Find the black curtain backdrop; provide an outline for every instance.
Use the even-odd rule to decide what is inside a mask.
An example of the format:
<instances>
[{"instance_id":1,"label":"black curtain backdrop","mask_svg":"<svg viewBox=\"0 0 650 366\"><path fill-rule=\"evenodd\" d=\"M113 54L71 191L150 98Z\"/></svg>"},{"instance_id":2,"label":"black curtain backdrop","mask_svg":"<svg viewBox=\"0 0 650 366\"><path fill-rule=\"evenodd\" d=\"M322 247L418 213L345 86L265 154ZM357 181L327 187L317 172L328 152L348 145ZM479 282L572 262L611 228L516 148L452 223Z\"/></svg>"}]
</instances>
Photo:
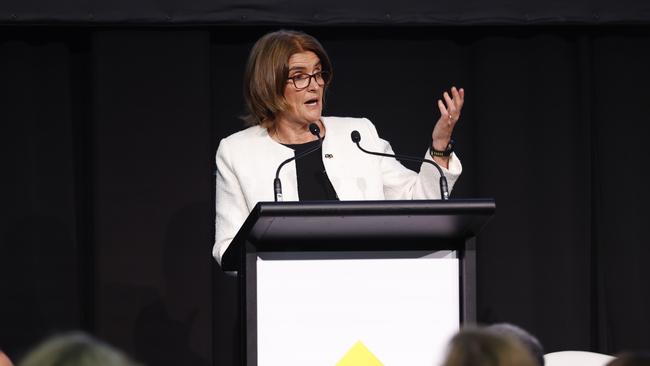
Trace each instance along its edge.
<instances>
[{"instance_id":1,"label":"black curtain backdrop","mask_svg":"<svg viewBox=\"0 0 650 366\"><path fill-rule=\"evenodd\" d=\"M77 24L96 25L100 24L143 25L208 24L235 25L328 25L479 25L584 24L588 25L607 24L646 24L650 19L650 4L644 0L458 0L453 2L441 0L405 0L397 1L385 0L365 1L331 0L324 2L297 0L147 0L115 0L111 1L93 0L62 0L54 2L39 0L4 0L0 9L0 24Z\"/></svg>"},{"instance_id":2,"label":"black curtain backdrop","mask_svg":"<svg viewBox=\"0 0 650 366\"><path fill-rule=\"evenodd\" d=\"M243 113L241 81L247 53L255 40L273 27L96 28L70 27L0 27L0 121L2 181L0 215L0 347L16 359L43 336L69 329L85 329L151 365L234 365L238 364L237 281L223 274L211 257L214 211L214 154L221 138L244 127L237 117ZM479 320L484 323L507 321L518 324L538 335L548 351L576 349L608 353L650 348L650 310L648 220L650 176L646 173L650 72L650 27L581 27L300 27L321 40L334 62L335 77L327 96L326 115L369 117L398 153L419 155L426 149L437 114L435 99L452 84L466 88L466 106L454 136L465 170L452 195L457 198L495 197L498 212L479 237Z\"/></svg>"}]
</instances>

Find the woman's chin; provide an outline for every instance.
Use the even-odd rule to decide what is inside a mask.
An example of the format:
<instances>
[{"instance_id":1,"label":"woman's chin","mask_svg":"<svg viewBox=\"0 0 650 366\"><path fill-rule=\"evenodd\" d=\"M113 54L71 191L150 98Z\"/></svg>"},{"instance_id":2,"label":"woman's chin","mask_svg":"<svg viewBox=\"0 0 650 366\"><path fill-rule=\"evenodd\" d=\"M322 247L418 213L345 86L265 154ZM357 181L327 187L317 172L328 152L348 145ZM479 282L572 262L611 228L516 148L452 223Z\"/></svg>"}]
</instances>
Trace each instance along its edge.
<instances>
[{"instance_id":1,"label":"woman's chin","mask_svg":"<svg viewBox=\"0 0 650 366\"><path fill-rule=\"evenodd\" d=\"M321 114L319 113L311 113L309 114L304 116L304 120L306 124L308 124L316 122L321 119Z\"/></svg>"},{"instance_id":2,"label":"woman's chin","mask_svg":"<svg viewBox=\"0 0 650 366\"><path fill-rule=\"evenodd\" d=\"M304 110L303 116L307 119L311 121L314 121L320 119L322 111L322 109L319 104L314 106L307 106Z\"/></svg>"}]
</instances>

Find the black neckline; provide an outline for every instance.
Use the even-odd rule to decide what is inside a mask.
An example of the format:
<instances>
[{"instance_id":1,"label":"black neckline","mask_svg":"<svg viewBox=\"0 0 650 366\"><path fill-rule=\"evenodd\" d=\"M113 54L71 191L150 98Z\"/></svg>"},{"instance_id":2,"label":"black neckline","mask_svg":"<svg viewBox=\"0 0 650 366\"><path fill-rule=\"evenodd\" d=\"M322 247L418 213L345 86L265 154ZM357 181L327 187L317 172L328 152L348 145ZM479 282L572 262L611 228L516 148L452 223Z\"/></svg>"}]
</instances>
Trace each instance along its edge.
<instances>
[{"instance_id":1,"label":"black neckline","mask_svg":"<svg viewBox=\"0 0 650 366\"><path fill-rule=\"evenodd\" d=\"M281 144L283 145L290 148L294 150L302 150L308 148L310 148L315 145L319 143L319 139L311 141L305 143L297 144Z\"/></svg>"}]
</instances>

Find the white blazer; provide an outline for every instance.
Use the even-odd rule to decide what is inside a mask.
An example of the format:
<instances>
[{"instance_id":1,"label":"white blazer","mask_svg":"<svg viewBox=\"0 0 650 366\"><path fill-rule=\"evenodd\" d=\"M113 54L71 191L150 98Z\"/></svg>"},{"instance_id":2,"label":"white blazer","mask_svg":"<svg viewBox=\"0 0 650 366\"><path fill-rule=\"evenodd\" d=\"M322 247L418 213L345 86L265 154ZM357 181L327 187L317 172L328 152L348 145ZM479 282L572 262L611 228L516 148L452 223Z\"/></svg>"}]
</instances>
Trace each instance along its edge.
<instances>
[{"instance_id":1,"label":"white blazer","mask_svg":"<svg viewBox=\"0 0 650 366\"><path fill-rule=\"evenodd\" d=\"M379 137L374 126L367 118L321 117L326 133L322 147L322 157L326 172L340 200L371 200L440 199L439 172L430 164L422 164L419 174L405 167L395 159L370 155L362 152L351 140L350 133L356 129L361 134L361 144L366 150L394 154L389 143ZM212 254L219 263L226 249L257 202L274 201L273 182L278 164L294 155L294 150L283 145L272 139L265 128L254 126L233 134L221 140L216 155L216 206L215 241ZM284 201L299 201L295 162L290 162L282 168L280 176ZM451 191L462 170L462 166L456 155L452 154L448 169L443 169ZM428 149L425 157L429 158Z\"/></svg>"}]
</instances>

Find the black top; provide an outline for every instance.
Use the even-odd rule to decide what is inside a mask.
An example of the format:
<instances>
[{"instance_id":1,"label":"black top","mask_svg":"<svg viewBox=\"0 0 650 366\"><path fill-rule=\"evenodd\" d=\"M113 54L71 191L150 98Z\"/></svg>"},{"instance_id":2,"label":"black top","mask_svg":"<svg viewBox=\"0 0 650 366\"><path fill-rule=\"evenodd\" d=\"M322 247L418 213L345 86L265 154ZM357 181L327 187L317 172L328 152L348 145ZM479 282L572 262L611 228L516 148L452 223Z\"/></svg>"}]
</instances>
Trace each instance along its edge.
<instances>
[{"instance_id":1,"label":"black top","mask_svg":"<svg viewBox=\"0 0 650 366\"><path fill-rule=\"evenodd\" d=\"M297 182L299 201L315 200L338 200L336 193L326 173L322 158L322 147L311 153L296 160ZM315 140L307 143L299 144L285 144L285 146L293 149L297 154L315 147L319 144L319 140Z\"/></svg>"}]
</instances>

